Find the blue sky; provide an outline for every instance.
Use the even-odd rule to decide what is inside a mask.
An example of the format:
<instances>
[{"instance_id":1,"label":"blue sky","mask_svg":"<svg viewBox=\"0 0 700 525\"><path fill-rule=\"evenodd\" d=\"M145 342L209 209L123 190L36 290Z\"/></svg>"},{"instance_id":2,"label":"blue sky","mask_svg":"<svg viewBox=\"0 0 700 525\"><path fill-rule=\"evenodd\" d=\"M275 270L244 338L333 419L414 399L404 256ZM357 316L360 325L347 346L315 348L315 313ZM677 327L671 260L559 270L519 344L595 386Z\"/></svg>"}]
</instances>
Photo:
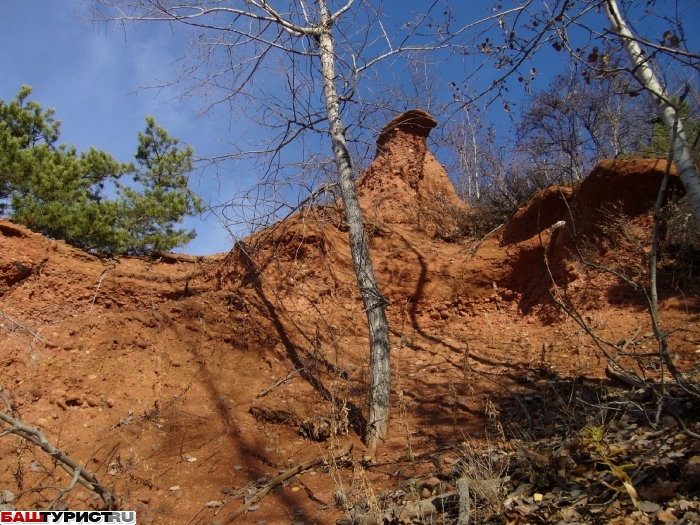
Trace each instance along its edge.
<instances>
[{"instance_id":1,"label":"blue sky","mask_svg":"<svg viewBox=\"0 0 700 525\"><path fill-rule=\"evenodd\" d=\"M150 114L174 136L193 146L198 156L217 155L228 149L212 138L229 136L229 119L215 120L213 116L198 117L198 100L171 100L176 93L142 89L149 84L172 77L175 62L185 52L186 40L162 24L140 26L127 33L98 31L90 23L81 21L77 14L86 12L87 3L79 0L1 0L0 5L0 45L4 51L0 56L0 99L7 100L14 98L23 83L34 87L32 98L46 107L57 108L56 117L62 121L61 141L76 145L79 151L94 146L109 152L121 161L132 161L137 145L137 132L145 128L145 115ZM212 216L203 223L198 218L188 220L187 227L197 229L198 237L184 249L187 253L204 254L228 251L232 244L225 231ZM208 198L217 198L219 191L214 177L192 177L191 184L196 191Z\"/></svg>"},{"instance_id":2,"label":"blue sky","mask_svg":"<svg viewBox=\"0 0 700 525\"><path fill-rule=\"evenodd\" d=\"M136 133L145 127L144 115L150 114L174 136L193 146L197 155L203 157L225 154L229 151L226 141L236 142L255 132L250 123L233 121L225 114L215 113L199 116L202 101L195 99L173 99L179 91L147 89L148 85L173 78L178 59L186 52L187 40L179 30L173 31L167 24L142 24L134 26L126 33L80 20L80 14L86 17L90 2L86 0L0 0L0 45L4 51L0 56L0 99L8 100L14 97L23 83L34 86L32 98L46 107L54 107L62 124L62 141L76 145L80 151L94 146L109 152L122 161L132 160L136 147ZM233 165L217 180L211 171L191 178L192 188L210 202L217 203L227 199L235 190L245 188L256 177L248 165ZM214 216L188 220L186 226L197 230L199 236L181 251L194 254L206 254L228 251L233 243ZM538 66L539 76L533 87L545 87L548 79L565 63L549 48L532 63ZM440 84L448 95L447 82L460 79L465 73L465 67L456 61L440 65ZM461 18L483 16L486 3L465 2L453 5ZM409 9L419 10L424 3L419 0L409 0L399 3L392 0L385 3L391 8L402 10L402 17ZM501 107L493 109L492 120L504 119ZM684 2L697 14L698 2ZM512 98L519 99L524 95L517 92Z\"/></svg>"}]
</instances>

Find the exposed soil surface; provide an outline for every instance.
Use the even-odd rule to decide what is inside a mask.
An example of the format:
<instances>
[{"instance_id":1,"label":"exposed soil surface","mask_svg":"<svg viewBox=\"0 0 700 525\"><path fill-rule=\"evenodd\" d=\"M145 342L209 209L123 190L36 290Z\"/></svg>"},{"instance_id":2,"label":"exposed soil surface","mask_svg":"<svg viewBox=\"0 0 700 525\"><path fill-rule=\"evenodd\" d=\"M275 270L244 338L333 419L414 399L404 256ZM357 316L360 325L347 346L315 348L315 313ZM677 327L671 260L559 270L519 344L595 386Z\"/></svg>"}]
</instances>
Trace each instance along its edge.
<instances>
[{"instance_id":1,"label":"exposed soil surface","mask_svg":"<svg viewBox=\"0 0 700 525\"><path fill-rule=\"evenodd\" d=\"M50 442L91 470L120 497L120 509L137 509L140 523L172 524L209 523L236 509L245 497L287 468L327 453L329 444L353 443L354 469L342 462L330 469L320 465L286 481L236 520L241 523L332 523L347 511L336 505L334 493L343 488L351 502L397 487L409 479L448 478L466 444L479 451L492 445L550 439L562 428L538 416L537 407L552 401L555 392L613 388L621 385L604 374L607 362L585 331L552 301L549 290L568 298L588 325L608 342L630 339L637 350L657 351L643 295L609 274L582 265L575 248L643 282L650 216L664 169L663 160L606 161L576 188L552 188L539 194L498 231L484 240L455 238L455 216L469 211L458 199L443 169L426 147L425 138L435 123L426 113L414 112L408 120L393 120L380 138L376 160L358 183L375 269L388 306L392 343L393 416L390 439L369 458L359 435L366 415L369 343L361 298L356 286L341 206L310 208L236 245L230 253L203 257L168 255L153 260L140 258L101 259L2 220L0 226L0 382L17 418L43 431ZM58 493L47 486L67 487L71 480L43 453L13 435L0 437L0 489L13 492L17 509L45 508ZM694 286L663 267L660 276L660 318L678 367L692 375L700 370L700 298ZM103 502L80 486L63 496L70 509L102 508ZM670 185L681 191L675 174ZM550 269L541 261L546 250ZM651 364L644 371L655 379Z\"/></svg>"}]
</instances>

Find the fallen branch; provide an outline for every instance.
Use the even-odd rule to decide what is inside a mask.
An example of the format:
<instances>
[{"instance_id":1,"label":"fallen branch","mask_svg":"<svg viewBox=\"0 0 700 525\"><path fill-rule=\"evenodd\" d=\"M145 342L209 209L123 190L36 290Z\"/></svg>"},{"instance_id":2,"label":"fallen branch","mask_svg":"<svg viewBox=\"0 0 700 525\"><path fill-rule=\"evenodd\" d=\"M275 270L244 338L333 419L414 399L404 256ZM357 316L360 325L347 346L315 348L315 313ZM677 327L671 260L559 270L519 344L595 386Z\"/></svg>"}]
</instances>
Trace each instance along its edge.
<instances>
[{"instance_id":1,"label":"fallen branch","mask_svg":"<svg viewBox=\"0 0 700 525\"><path fill-rule=\"evenodd\" d=\"M502 228L505 224L505 222L498 226L493 229L481 238L474 244L472 246L467 252L470 260L474 257L480 245L492 235Z\"/></svg>"},{"instance_id":2,"label":"fallen branch","mask_svg":"<svg viewBox=\"0 0 700 525\"><path fill-rule=\"evenodd\" d=\"M650 385L646 382L641 380L635 375L628 372L620 367L615 368L610 361L608 363L605 370L606 375L619 381L633 388L644 388Z\"/></svg>"},{"instance_id":3,"label":"fallen branch","mask_svg":"<svg viewBox=\"0 0 700 525\"><path fill-rule=\"evenodd\" d=\"M225 516L222 521L215 521L213 525L224 525L232 522L240 515L244 513L250 506L260 500L278 485L302 471L327 460L326 456L321 456L300 464L286 471L273 479L259 491L249 500L240 506L239 508ZM348 454L353 448L353 444L349 444L329 456L333 459L338 459Z\"/></svg>"},{"instance_id":4,"label":"fallen branch","mask_svg":"<svg viewBox=\"0 0 700 525\"><path fill-rule=\"evenodd\" d=\"M0 433L0 437L9 434L13 434L21 437L39 447L53 458L71 477L75 479L89 490L99 495L104 502L108 510L116 510L116 501L110 490L99 482L94 474L82 467L73 459L62 452L57 448L51 445L46 437L40 429L28 426L21 421L10 416L4 412L0 412L0 419L11 426Z\"/></svg>"},{"instance_id":5,"label":"fallen branch","mask_svg":"<svg viewBox=\"0 0 700 525\"><path fill-rule=\"evenodd\" d=\"M290 379L290 378L301 370L295 369L288 374L283 378L277 381L267 389L256 395L253 399L253 401L263 397L272 391L280 385Z\"/></svg>"}]
</instances>

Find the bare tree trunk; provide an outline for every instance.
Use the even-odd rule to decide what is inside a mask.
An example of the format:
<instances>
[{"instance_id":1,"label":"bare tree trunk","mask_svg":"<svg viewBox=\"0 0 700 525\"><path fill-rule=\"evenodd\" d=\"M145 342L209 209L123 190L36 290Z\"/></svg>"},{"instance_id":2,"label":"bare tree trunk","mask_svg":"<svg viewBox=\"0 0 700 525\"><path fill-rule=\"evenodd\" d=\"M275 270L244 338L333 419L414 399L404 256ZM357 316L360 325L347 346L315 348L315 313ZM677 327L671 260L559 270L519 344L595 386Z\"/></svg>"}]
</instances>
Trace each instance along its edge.
<instances>
[{"instance_id":1,"label":"bare tree trunk","mask_svg":"<svg viewBox=\"0 0 700 525\"><path fill-rule=\"evenodd\" d=\"M673 159L689 198L696 220L700 226L700 176L692 162L686 136L681 121L676 119L676 110L669 102L667 94L656 78L647 60L642 53L640 47L633 37L620 13L615 0L607 0L605 4L607 17L611 25L612 32L619 35L632 63L636 77L649 92L659 111L660 116L670 136L673 134L674 126L677 122L677 132L675 144L673 151Z\"/></svg>"},{"instance_id":2,"label":"bare tree trunk","mask_svg":"<svg viewBox=\"0 0 700 525\"><path fill-rule=\"evenodd\" d=\"M390 412L390 352L388 326L385 308L388 303L379 291L372 265L353 174L353 170L340 114L339 99L335 83L335 57L332 30L332 21L325 0L319 0L322 20L320 33L318 37L322 67L324 92L333 150L338 171L338 181L345 209L347 226L349 231L349 242L356 275L368 321L370 340L370 401L368 422L365 437L366 443L373 452L379 443L385 439L388 431Z\"/></svg>"}]
</instances>

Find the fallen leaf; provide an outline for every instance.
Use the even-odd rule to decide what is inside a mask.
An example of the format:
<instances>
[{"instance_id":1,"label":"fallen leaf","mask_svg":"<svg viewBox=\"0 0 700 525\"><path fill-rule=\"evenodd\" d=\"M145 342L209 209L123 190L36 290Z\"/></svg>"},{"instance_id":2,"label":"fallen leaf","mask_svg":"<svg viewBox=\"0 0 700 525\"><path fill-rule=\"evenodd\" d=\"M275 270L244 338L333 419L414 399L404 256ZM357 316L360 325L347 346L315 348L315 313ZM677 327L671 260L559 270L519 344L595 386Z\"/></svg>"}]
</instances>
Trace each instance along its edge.
<instances>
[{"instance_id":1,"label":"fallen leaf","mask_svg":"<svg viewBox=\"0 0 700 525\"><path fill-rule=\"evenodd\" d=\"M530 509L526 506L524 505L520 505L514 508L516 509L513 510L517 510L520 514L524 515L528 515L530 513Z\"/></svg>"},{"instance_id":2,"label":"fallen leaf","mask_svg":"<svg viewBox=\"0 0 700 525\"><path fill-rule=\"evenodd\" d=\"M676 516L673 513L673 509L660 509L656 512L655 516L660 522L666 523L677 520Z\"/></svg>"},{"instance_id":3,"label":"fallen leaf","mask_svg":"<svg viewBox=\"0 0 700 525\"><path fill-rule=\"evenodd\" d=\"M648 501L643 501L639 504L638 508L643 512L648 513L653 513L660 509L660 506L656 503Z\"/></svg>"},{"instance_id":4,"label":"fallen leaf","mask_svg":"<svg viewBox=\"0 0 700 525\"><path fill-rule=\"evenodd\" d=\"M695 503L687 500L680 500L679 503L679 508L684 511L691 509L693 509L696 507Z\"/></svg>"},{"instance_id":5,"label":"fallen leaf","mask_svg":"<svg viewBox=\"0 0 700 525\"><path fill-rule=\"evenodd\" d=\"M570 508L565 508L560 510L560 514L563 519L568 523L577 522L580 520L580 516L578 512L574 509L569 507Z\"/></svg>"}]
</instances>

